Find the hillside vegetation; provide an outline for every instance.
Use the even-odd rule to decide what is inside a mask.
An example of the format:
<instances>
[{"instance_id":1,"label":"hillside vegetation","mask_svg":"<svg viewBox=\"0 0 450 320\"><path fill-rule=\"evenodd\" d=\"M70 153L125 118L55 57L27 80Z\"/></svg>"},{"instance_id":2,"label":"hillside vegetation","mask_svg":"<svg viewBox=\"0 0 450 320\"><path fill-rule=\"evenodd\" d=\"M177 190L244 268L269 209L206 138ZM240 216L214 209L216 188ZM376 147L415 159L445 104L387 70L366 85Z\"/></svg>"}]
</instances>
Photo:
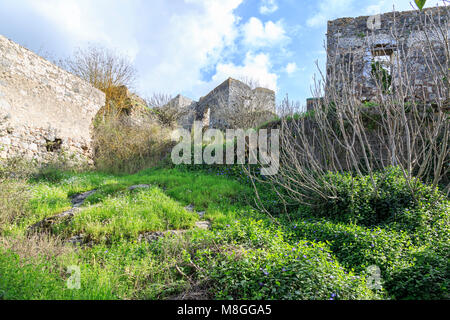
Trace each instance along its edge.
<instances>
[{"instance_id":1,"label":"hillside vegetation","mask_svg":"<svg viewBox=\"0 0 450 320\"><path fill-rule=\"evenodd\" d=\"M439 190L432 193L424 185L420 203L412 203L405 193L404 179L393 169L382 191L383 197L378 201L365 196L365 181L357 179L356 188L349 185L349 176L334 176L342 191L342 203L324 203L316 210L300 207L291 212L290 218L272 211L275 220L253 208L253 191L251 185L240 180L239 166L214 169L159 168L145 170L133 175L116 175L93 172L76 173L53 170L25 179L2 179L1 220L0 291L4 299L201 299L209 298L258 299L444 299L449 297L449 200L439 196ZM55 220L38 230L29 228L42 220L72 209L74 196L93 190L71 219ZM69 289L66 284L71 275L67 270L71 265L80 267L81 289ZM266 202L278 202L278 197L266 189ZM200 220L211 222L210 230L198 227ZM380 278L367 267L374 265L380 269Z\"/></svg>"}]
</instances>

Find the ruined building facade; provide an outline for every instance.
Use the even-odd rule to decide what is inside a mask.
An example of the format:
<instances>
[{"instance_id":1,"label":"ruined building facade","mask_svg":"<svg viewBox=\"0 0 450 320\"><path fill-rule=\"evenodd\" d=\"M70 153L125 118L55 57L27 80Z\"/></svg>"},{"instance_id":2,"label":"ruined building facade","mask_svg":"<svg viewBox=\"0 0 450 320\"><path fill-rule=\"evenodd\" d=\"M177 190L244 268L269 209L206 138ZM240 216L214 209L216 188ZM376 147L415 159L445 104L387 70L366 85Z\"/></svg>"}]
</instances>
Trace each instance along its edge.
<instances>
[{"instance_id":1,"label":"ruined building facade","mask_svg":"<svg viewBox=\"0 0 450 320\"><path fill-rule=\"evenodd\" d=\"M32 52L0 35L0 159L19 157L40 162L45 162L55 158L56 154L65 154L75 160L92 162L93 151L92 146L92 126L93 118L105 103L105 95L86 82L40 57Z\"/></svg>"},{"instance_id":2,"label":"ruined building facade","mask_svg":"<svg viewBox=\"0 0 450 320\"><path fill-rule=\"evenodd\" d=\"M373 75L374 66L383 68L390 79L388 85L390 90L400 85L398 81L398 68L406 68L414 83L417 94L431 101L440 97L440 93L436 92L432 76L426 66L423 49L429 42L433 45L436 56L432 58L428 51L428 58L444 65L448 63L445 54L445 41L442 32L424 31L425 27L432 24L440 26L448 38L449 26L449 9L442 7L434 7L422 11L416 10L401 12L392 12L375 16L363 16L355 18L341 18L328 22L327 41L327 84L339 87L340 81L337 75L342 71L356 84L354 94L361 101L370 101L374 99L376 85ZM312 108L317 99L307 99L308 110Z\"/></svg>"},{"instance_id":3,"label":"ruined building facade","mask_svg":"<svg viewBox=\"0 0 450 320\"><path fill-rule=\"evenodd\" d=\"M275 115L275 92L266 88L257 88L253 89L249 86L241 81L229 78L205 96L200 98L198 102L179 95L169 103L181 109L186 109L185 114L179 122L179 125L190 130L194 121L202 121L204 125L213 128L220 129L235 128L231 120L232 116L243 111L244 108L254 108L251 110L259 113L261 117L257 121L262 123Z\"/></svg>"}]
</instances>

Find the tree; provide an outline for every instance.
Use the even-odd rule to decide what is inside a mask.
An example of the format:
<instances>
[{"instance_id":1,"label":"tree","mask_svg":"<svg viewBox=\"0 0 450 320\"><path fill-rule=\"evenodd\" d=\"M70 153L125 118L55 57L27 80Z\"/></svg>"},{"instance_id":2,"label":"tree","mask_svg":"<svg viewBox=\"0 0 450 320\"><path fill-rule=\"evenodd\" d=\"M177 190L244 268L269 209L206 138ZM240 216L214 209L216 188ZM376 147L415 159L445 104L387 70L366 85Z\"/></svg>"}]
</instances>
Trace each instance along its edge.
<instances>
[{"instance_id":1,"label":"tree","mask_svg":"<svg viewBox=\"0 0 450 320\"><path fill-rule=\"evenodd\" d=\"M128 89L132 87L137 77L137 73L131 61L125 56L105 47L99 46L91 45L85 49L80 48L76 50L72 57L67 58L61 62L63 68L78 76L106 94L106 101L105 112L110 112L115 111L119 114L125 108L128 97Z\"/></svg>"},{"instance_id":2,"label":"tree","mask_svg":"<svg viewBox=\"0 0 450 320\"><path fill-rule=\"evenodd\" d=\"M85 49L78 48L72 56L64 61L64 65L67 70L83 79L102 91L112 86L126 86L130 89L135 82L137 73L130 60L125 56L105 47L91 45Z\"/></svg>"}]
</instances>

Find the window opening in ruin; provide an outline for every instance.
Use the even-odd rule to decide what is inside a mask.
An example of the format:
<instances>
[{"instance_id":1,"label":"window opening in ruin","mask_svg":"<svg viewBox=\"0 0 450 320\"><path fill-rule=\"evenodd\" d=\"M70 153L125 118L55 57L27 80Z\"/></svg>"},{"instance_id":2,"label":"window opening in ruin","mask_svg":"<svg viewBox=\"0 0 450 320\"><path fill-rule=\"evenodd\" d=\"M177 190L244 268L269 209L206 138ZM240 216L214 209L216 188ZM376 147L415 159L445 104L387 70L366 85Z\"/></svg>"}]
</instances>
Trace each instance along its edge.
<instances>
[{"instance_id":1,"label":"window opening in ruin","mask_svg":"<svg viewBox=\"0 0 450 320\"><path fill-rule=\"evenodd\" d=\"M47 140L46 138L46 150L49 152L55 152L61 150L62 143L62 139L59 139L57 138L52 141L53 140Z\"/></svg>"},{"instance_id":2,"label":"window opening in ruin","mask_svg":"<svg viewBox=\"0 0 450 320\"><path fill-rule=\"evenodd\" d=\"M377 45L372 51L372 55L373 59L371 64L372 74L382 87L383 91L387 92L391 89L392 83L392 70L394 55L394 48L387 45Z\"/></svg>"}]
</instances>

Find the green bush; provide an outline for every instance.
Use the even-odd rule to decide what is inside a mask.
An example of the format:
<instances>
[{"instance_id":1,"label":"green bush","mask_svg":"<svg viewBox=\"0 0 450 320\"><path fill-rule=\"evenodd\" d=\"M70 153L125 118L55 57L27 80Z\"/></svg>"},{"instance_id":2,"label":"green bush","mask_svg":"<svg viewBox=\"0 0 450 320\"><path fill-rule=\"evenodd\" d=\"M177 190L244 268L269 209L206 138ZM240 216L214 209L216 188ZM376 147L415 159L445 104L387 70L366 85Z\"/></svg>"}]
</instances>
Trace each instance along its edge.
<instances>
[{"instance_id":1,"label":"green bush","mask_svg":"<svg viewBox=\"0 0 450 320\"><path fill-rule=\"evenodd\" d=\"M413 245L410 236L405 232L389 231L378 227L371 229L365 227L340 223L336 223L324 220L311 220L307 221L300 221L292 226L293 229L298 239L307 239L311 241L321 241L329 243L331 249L341 263L348 268L361 272L371 265L377 265L384 273L388 270L398 268L403 264L407 263L404 259L407 254L408 249Z\"/></svg>"},{"instance_id":2,"label":"green bush","mask_svg":"<svg viewBox=\"0 0 450 320\"><path fill-rule=\"evenodd\" d=\"M292 228L299 239L308 239L312 241L322 241L328 243L332 252L345 267L363 273L371 264L379 267L381 271L381 278L383 286L391 298L402 299L444 299L448 298L450 267L448 257L450 256L448 240L442 239L418 246L413 244L412 236L404 231L391 230L378 227L370 229L366 227L322 220L301 221L293 225Z\"/></svg>"},{"instance_id":3,"label":"green bush","mask_svg":"<svg viewBox=\"0 0 450 320\"><path fill-rule=\"evenodd\" d=\"M387 225L396 225L400 229L413 232L434 220L436 216L448 215L448 202L439 191L418 181L413 181L416 185L415 192L411 191L407 181L400 170L396 168L391 168L383 172L374 174L375 187L373 186L370 176L355 176L349 173L345 174L329 173L325 179L336 187L337 196L325 202L322 198L313 201L317 204L311 214L318 217L325 217L335 221L358 224L366 226Z\"/></svg>"},{"instance_id":4,"label":"green bush","mask_svg":"<svg viewBox=\"0 0 450 320\"><path fill-rule=\"evenodd\" d=\"M245 219L227 226L224 230L215 232L212 239L215 245L196 251L193 257L195 262L203 271L200 277L208 280L217 299L355 299L373 299L381 297L365 286L367 282L364 275L358 276L351 272L346 272L344 268L337 262L325 244L303 241L291 244L280 228L268 226L261 221L255 221L251 219Z\"/></svg>"},{"instance_id":5,"label":"green bush","mask_svg":"<svg viewBox=\"0 0 450 320\"><path fill-rule=\"evenodd\" d=\"M392 280L390 284L390 289L395 295L396 299L424 299L431 300L450 299L450 259L450 247L448 242L446 243L439 243L433 247L420 248L416 250L411 251L410 258L413 262L411 266L399 270L392 275Z\"/></svg>"}]
</instances>

